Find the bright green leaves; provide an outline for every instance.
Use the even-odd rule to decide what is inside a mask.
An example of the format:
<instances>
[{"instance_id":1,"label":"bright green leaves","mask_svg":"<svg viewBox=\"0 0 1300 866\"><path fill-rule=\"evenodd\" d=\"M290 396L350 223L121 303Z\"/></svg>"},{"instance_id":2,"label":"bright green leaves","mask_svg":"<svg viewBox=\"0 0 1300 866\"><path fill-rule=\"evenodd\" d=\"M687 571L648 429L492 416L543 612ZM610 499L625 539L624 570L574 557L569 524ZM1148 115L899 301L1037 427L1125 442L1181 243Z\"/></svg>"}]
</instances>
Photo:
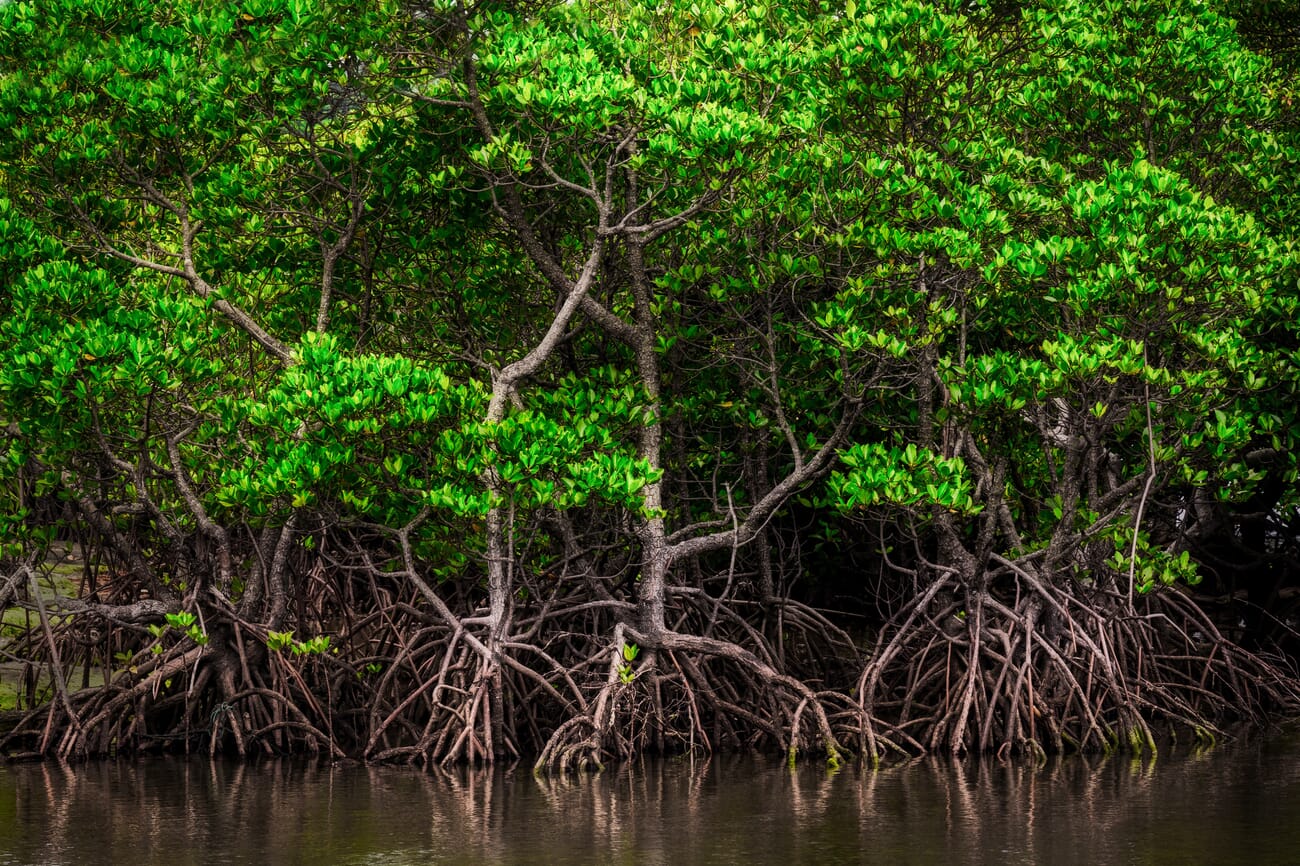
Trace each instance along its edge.
<instances>
[{"instance_id":1,"label":"bright green leaves","mask_svg":"<svg viewBox=\"0 0 1300 866\"><path fill-rule=\"evenodd\" d=\"M229 404L228 411L251 426L244 459L224 472L216 497L225 508L245 507L257 516L295 508L336 510L392 525L407 521L423 504L461 516L482 516L492 503L484 478L493 472L516 508L581 507L598 500L637 508L640 488L656 477L625 443L642 422L644 411L634 389L601 378L564 380L554 389L538 395L532 408L511 412L500 423L483 423L488 394L473 380L457 383L442 369L425 367L400 356L350 355L332 338L312 335L299 347L299 363L284 372L275 386L254 402Z\"/></svg>"},{"instance_id":2,"label":"bright green leaves","mask_svg":"<svg viewBox=\"0 0 1300 866\"><path fill-rule=\"evenodd\" d=\"M209 641L209 637L200 623L196 621L196 615L188 611L165 614L167 626L186 636L198 646L205 646ZM150 631L156 637L161 638L165 630L157 626L151 626Z\"/></svg>"},{"instance_id":3,"label":"bright green leaves","mask_svg":"<svg viewBox=\"0 0 1300 866\"><path fill-rule=\"evenodd\" d=\"M645 94L615 59L621 50L610 34L577 16L566 22L562 14L518 21L499 15L488 25L477 46L480 72L491 85L485 94L489 106L502 103L534 117L563 116L570 117L580 135L621 123L645 101Z\"/></svg>"},{"instance_id":4,"label":"bright green leaves","mask_svg":"<svg viewBox=\"0 0 1300 866\"><path fill-rule=\"evenodd\" d=\"M0 264L0 290L7 296L13 290L8 287L24 271L48 259L60 257L61 249L55 240L39 230L36 225L16 208L10 200L0 195L0 250L4 251Z\"/></svg>"},{"instance_id":5,"label":"bright green leaves","mask_svg":"<svg viewBox=\"0 0 1300 866\"><path fill-rule=\"evenodd\" d=\"M166 439L183 433L179 455L204 505L221 521L277 522L296 509L338 522L403 525L427 506L471 536L493 506L509 507L522 526L550 509L587 510L593 526L620 525L599 509L642 513L657 481L683 499L657 504L669 521L716 520L817 451L848 407L861 407L828 491L840 509L967 519L1003 495L1030 545L1090 526L1092 503L1155 468L1159 483L1243 498L1264 472L1248 454L1292 451L1296 427L1294 155L1281 126L1286 91L1210 9L1143 0L1026 6L1010 17L968 2L858 1L841 8L736 2L572 3L525 9L289 0L252 0L231 6L55 2L0 4L0 251L0 420L19 424L8 465L39 464L41 493L54 489L60 471L117 457L142 467L159 507L173 508ZM599 234L606 249L586 309L574 317L552 359L516 384L503 419L485 424L491 378L536 345ZM259 351L217 301L233 304L297 353L285 369ZM646 329L652 364L609 321ZM940 456L978 451L1009 478L994 486L980 461ZM136 501L125 471L113 479L124 501ZM448 560L472 538L429 548ZM656 460L640 453L662 423Z\"/></svg>"},{"instance_id":6,"label":"bright green leaves","mask_svg":"<svg viewBox=\"0 0 1300 866\"><path fill-rule=\"evenodd\" d=\"M903 114L889 109L921 89L936 97L942 109L957 109L972 97L970 87L980 88L980 68L987 62L976 32L960 14L954 14L958 4L931 4L905 2L873 5L872 11L833 22L840 26L825 35L824 58L837 66L844 76L836 94L874 115L874 119L900 137L913 133L902 126ZM935 116L926 119L945 125L966 121L956 110L951 120Z\"/></svg>"},{"instance_id":7,"label":"bright green leaves","mask_svg":"<svg viewBox=\"0 0 1300 866\"><path fill-rule=\"evenodd\" d=\"M267 630L266 648L273 652L281 652L288 648L293 656L314 655L326 654L330 649L331 639L328 635L318 635L307 640L295 640L293 631L283 631Z\"/></svg>"},{"instance_id":8,"label":"bright green leaves","mask_svg":"<svg viewBox=\"0 0 1300 866\"><path fill-rule=\"evenodd\" d=\"M531 396L527 410L513 412L497 425L481 425L476 432L484 439L483 468L491 467L505 484L516 507L537 507L577 508L602 502L637 510L641 509L640 491L648 483L658 480L662 473L653 470L635 453L635 435L647 420L643 397L624 375L613 369L603 369L583 378L569 376L557 381L552 388Z\"/></svg>"},{"instance_id":9,"label":"bright green leaves","mask_svg":"<svg viewBox=\"0 0 1300 866\"><path fill-rule=\"evenodd\" d=\"M107 271L55 258L27 269L10 287L11 313L0 322L0 389L9 417L18 417L43 445L81 449L87 444L84 438L95 426L114 439L140 410L137 403L150 394L178 389L189 377L211 375L217 368L196 351L196 342L185 332L199 317L195 304L160 293L152 297L125 285Z\"/></svg>"},{"instance_id":10,"label":"bright green leaves","mask_svg":"<svg viewBox=\"0 0 1300 866\"><path fill-rule=\"evenodd\" d=\"M468 155L471 162L484 169L495 169L508 173L525 174L532 170L533 153L528 147L512 140L508 135L499 135L491 138L488 142L470 151Z\"/></svg>"},{"instance_id":11,"label":"bright green leaves","mask_svg":"<svg viewBox=\"0 0 1300 866\"><path fill-rule=\"evenodd\" d=\"M1142 594L1162 586L1170 586L1178 582L1194 587L1202 578L1196 564L1185 549L1177 554L1154 547L1147 533L1139 532L1134 546L1132 529L1127 527L1117 527L1110 533L1116 549L1107 564L1117 573L1127 578L1131 574L1133 589Z\"/></svg>"},{"instance_id":12,"label":"bright green leaves","mask_svg":"<svg viewBox=\"0 0 1300 866\"><path fill-rule=\"evenodd\" d=\"M418 365L403 357L347 354L335 339L311 334L299 348L299 363L285 371L261 400L229 403L230 418L242 418L257 432L247 440L247 457L224 472L217 499L226 507L241 505L260 515L286 508L341 506L356 513L391 522L409 518L422 499L436 491L438 504L464 514L482 513L485 499L474 483L475 466L446 446L445 431L457 428L483 411L487 396L475 383L454 384L443 370Z\"/></svg>"},{"instance_id":13,"label":"bright green leaves","mask_svg":"<svg viewBox=\"0 0 1300 866\"><path fill-rule=\"evenodd\" d=\"M349 214L365 202L368 184L357 168L358 154L374 146L400 119L376 116L383 100L370 100L372 77L386 70L382 38L395 10L386 4L271 0L218 8L193 8L130 2L95 9L86 3L0 5L0 121L13 132L0 141L0 159L10 170L12 198L40 211L52 235L99 255L111 251L176 277L186 245L196 270L223 296L263 317L262 324L291 342L306 329L274 304L291 290L319 280L321 249L348 232ZM27 23L46 36L27 40L20 35Z\"/></svg>"},{"instance_id":14,"label":"bright green leaves","mask_svg":"<svg viewBox=\"0 0 1300 866\"><path fill-rule=\"evenodd\" d=\"M970 515L978 513L981 507L973 498L970 483L962 459L947 458L911 444L901 447L873 443L854 446L840 453L840 461L846 469L832 473L828 483L832 501L841 511L882 506L901 506L917 512L923 517L930 506Z\"/></svg>"},{"instance_id":15,"label":"bright green leaves","mask_svg":"<svg viewBox=\"0 0 1300 866\"><path fill-rule=\"evenodd\" d=\"M1118 8L1103 2L1027 10L1027 23L1041 34L1043 54L1057 58L1053 64L1042 64L1007 95L1013 116L1028 128L1043 130L1062 158L1072 149L1083 159L1126 157L1136 145L1147 158L1180 170L1209 170L1214 174L1233 171L1221 150L1226 146L1235 150L1253 147L1256 136L1245 118L1268 118L1277 110L1261 89L1263 61L1241 49L1229 21L1207 5L1171 5L1141 0ZM1218 150L1214 166L1206 165L1205 156Z\"/></svg>"}]
</instances>

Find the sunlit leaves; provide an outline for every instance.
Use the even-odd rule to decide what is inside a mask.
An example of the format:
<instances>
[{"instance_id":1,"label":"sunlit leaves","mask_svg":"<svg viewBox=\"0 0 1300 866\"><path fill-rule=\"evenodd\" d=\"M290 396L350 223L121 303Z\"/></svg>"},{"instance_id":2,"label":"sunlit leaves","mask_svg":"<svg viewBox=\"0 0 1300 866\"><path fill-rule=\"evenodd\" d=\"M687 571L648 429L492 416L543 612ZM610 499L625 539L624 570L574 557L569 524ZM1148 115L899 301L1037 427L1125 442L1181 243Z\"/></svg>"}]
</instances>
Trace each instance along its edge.
<instances>
[{"instance_id":1,"label":"sunlit leaves","mask_svg":"<svg viewBox=\"0 0 1300 866\"><path fill-rule=\"evenodd\" d=\"M664 477L682 501L665 503L669 520L711 519L765 484L817 451L849 407L858 412L825 495L850 514L975 515L1002 496L1037 545L1053 522L1074 531L1089 507L1062 493L1072 483L1097 499L1154 469L1161 483L1241 499L1265 472L1245 455L1294 449L1297 316L1292 149L1282 122L1288 92L1211 7L1147 1L1027 5L1007 17L976 3L890 0L826 9L805 4L576 2L532 8L254 0L232 6L11 2L0 7L0 156L7 198L0 202L0 395L28 441L13 446L18 464L35 455L49 471L114 456L167 467L166 437L184 432L179 452L203 502L224 521L276 522L299 510L341 523L401 525L426 507L466 527L494 506L511 507L522 522L557 509L641 513L646 486ZM591 298L613 318L649 326L659 372L656 400L639 381L635 351L585 313L574 319L553 359L515 387L500 421L484 421L493 376L537 343L596 236L609 243ZM268 358L212 306L215 297L234 303L296 352L290 365ZM951 455L963 448L1017 470L1004 485L978 484L981 468ZM664 423L663 470L638 452L646 426ZM644 284L629 263L629 247L657 220L669 222L643 250ZM1077 442L1093 449L1088 485L1062 468ZM159 501L175 505L162 470L149 483ZM189 292L187 266L208 282L213 298Z\"/></svg>"},{"instance_id":2,"label":"sunlit leaves","mask_svg":"<svg viewBox=\"0 0 1300 866\"><path fill-rule=\"evenodd\" d=\"M839 455L845 470L835 472L828 481L833 503L842 510L893 505L919 509L922 513L930 506L971 514L977 513L981 508L971 496L971 486L962 460L943 457L910 443L903 447L872 443L852 447Z\"/></svg>"}]
</instances>

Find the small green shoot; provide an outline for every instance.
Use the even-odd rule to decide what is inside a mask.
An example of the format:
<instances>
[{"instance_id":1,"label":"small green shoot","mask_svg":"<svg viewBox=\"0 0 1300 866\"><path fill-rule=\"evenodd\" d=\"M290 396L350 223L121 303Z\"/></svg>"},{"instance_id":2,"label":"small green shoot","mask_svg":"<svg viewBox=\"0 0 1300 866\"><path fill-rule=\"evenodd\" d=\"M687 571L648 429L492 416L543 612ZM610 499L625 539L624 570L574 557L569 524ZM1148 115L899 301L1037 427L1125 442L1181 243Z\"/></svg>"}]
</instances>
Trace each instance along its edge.
<instances>
[{"instance_id":1,"label":"small green shoot","mask_svg":"<svg viewBox=\"0 0 1300 866\"><path fill-rule=\"evenodd\" d=\"M278 652L293 644L293 631L278 632L273 630L268 630L266 644L269 650L274 652Z\"/></svg>"},{"instance_id":2,"label":"small green shoot","mask_svg":"<svg viewBox=\"0 0 1300 866\"><path fill-rule=\"evenodd\" d=\"M328 651L330 644L330 637L321 635L312 638L307 641L296 641L292 643L291 650L294 655L302 655L321 654Z\"/></svg>"}]
</instances>

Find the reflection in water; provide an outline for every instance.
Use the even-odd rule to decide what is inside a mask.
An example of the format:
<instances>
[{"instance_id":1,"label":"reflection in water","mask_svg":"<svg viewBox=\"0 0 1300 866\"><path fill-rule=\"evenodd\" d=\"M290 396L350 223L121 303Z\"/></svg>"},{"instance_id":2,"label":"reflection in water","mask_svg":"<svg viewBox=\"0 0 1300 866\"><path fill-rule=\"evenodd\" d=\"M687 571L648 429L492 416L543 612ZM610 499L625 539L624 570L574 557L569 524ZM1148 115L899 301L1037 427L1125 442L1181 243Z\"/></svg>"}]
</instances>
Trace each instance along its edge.
<instances>
[{"instance_id":1,"label":"reflection in water","mask_svg":"<svg viewBox=\"0 0 1300 866\"><path fill-rule=\"evenodd\" d=\"M589 777L560 778L466 770L438 773L282 761L251 765L170 759L66 766L53 763L0 767L0 866L11 864L259 864L665 864L1085 864L1285 864L1300 860L1300 738L1291 736L1148 765L1122 760L1061 760L1045 767L926 759L874 772L850 770L831 775L812 765L791 773L775 764L737 758L648 762Z\"/></svg>"}]
</instances>

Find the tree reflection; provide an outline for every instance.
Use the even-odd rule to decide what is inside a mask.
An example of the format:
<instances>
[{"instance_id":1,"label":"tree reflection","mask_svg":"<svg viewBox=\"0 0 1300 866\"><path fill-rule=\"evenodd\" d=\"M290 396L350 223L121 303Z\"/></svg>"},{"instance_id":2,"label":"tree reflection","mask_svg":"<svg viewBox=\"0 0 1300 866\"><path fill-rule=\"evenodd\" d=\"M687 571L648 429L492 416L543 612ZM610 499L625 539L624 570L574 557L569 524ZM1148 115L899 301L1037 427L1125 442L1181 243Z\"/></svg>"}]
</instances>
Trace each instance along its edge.
<instances>
[{"instance_id":1,"label":"tree reflection","mask_svg":"<svg viewBox=\"0 0 1300 866\"><path fill-rule=\"evenodd\" d=\"M229 863L539 864L560 863L878 863L882 864L1079 863L1285 862L1300 838L1300 805L1285 795L1300 768L1300 741L1247 745L1153 763L1069 758L1040 765L926 758L873 771L849 768L833 774L814 764L789 771L778 764L732 757L639 762L590 776L548 776L464 768L437 772L285 761L243 764L176 759L66 765L53 762L0 768L0 864L128 863L135 866Z\"/></svg>"}]
</instances>

